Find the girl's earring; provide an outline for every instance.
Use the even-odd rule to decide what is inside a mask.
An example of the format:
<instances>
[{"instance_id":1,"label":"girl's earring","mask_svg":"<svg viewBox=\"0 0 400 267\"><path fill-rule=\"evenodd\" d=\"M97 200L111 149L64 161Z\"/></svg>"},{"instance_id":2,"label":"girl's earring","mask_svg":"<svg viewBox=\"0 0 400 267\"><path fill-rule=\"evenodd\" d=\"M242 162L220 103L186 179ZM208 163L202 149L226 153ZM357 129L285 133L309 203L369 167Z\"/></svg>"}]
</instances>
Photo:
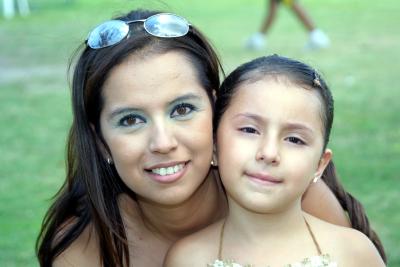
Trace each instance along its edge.
<instances>
[{"instance_id":1,"label":"girl's earring","mask_svg":"<svg viewBox=\"0 0 400 267\"><path fill-rule=\"evenodd\" d=\"M106 157L108 158L106 160L109 165L113 164L112 163L112 161L110 157Z\"/></svg>"},{"instance_id":2,"label":"girl's earring","mask_svg":"<svg viewBox=\"0 0 400 267\"><path fill-rule=\"evenodd\" d=\"M320 177L319 176L315 176L313 180L313 183L316 183L319 179Z\"/></svg>"}]
</instances>

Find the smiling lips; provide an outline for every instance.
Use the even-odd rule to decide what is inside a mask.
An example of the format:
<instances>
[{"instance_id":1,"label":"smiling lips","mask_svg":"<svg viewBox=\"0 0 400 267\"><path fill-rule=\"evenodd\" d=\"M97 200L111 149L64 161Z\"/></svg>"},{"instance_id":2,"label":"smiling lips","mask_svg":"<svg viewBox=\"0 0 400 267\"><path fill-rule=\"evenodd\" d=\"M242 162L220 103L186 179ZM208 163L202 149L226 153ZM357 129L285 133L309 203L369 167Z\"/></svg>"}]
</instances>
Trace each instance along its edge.
<instances>
[{"instance_id":1,"label":"smiling lips","mask_svg":"<svg viewBox=\"0 0 400 267\"><path fill-rule=\"evenodd\" d=\"M150 168L146 169L152 179L158 182L165 183L171 183L176 181L182 177L186 170L187 162L175 162L173 163L168 163L155 165Z\"/></svg>"},{"instance_id":2,"label":"smiling lips","mask_svg":"<svg viewBox=\"0 0 400 267\"><path fill-rule=\"evenodd\" d=\"M267 174L261 173L252 173L246 172L245 175L246 175L252 180L258 183L266 185L275 185L280 184L284 181L281 179L279 179Z\"/></svg>"}]
</instances>

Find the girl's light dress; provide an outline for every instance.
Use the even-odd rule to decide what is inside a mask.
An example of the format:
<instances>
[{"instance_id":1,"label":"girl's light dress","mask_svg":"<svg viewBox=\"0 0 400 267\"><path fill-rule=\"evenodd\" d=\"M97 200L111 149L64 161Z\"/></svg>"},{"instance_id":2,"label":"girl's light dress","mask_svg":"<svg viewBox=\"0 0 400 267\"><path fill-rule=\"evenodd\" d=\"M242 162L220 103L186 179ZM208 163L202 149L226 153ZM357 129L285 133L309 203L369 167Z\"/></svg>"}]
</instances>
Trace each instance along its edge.
<instances>
[{"instance_id":1,"label":"girl's light dress","mask_svg":"<svg viewBox=\"0 0 400 267\"><path fill-rule=\"evenodd\" d=\"M305 218L304 218L308 231L315 245L319 255L308 257L299 262L284 265L284 267L337 267L337 263L331 260L330 254L322 254L320 247L312 231L310 226ZM211 264L206 265L209 267L252 267L252 264L246 264L244 265L237 263L233 260L223 260L221 255L222 253L222 247L224 231L225 221L224 221L221 228L219 247L218 255L218 259Z\"/></svg>"}]
</instances>

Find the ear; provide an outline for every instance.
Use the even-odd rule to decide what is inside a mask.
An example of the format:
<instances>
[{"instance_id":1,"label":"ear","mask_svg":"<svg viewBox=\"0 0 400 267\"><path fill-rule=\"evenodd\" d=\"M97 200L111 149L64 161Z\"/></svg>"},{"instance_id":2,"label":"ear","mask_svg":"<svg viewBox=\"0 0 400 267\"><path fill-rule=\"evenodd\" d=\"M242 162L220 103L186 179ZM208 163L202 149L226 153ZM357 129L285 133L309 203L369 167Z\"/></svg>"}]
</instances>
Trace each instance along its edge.
<instances>
[{"instance_id":1,"label":"ear","mask_svg":"<svg viewBox=\"0 0 400 267\"><path fill-rule=\"evenodd\" d=\"M216 143L214 141L213 147L213 151L211 165L215 167L217 167L218 166L217 153Z\"/></svg>"},{"instance_id":2,"label":"ear","mask_svg":"<svg viewBox=\"0 0 400 267\"><path fill-rule=\"evenodd\" d=\"M322 155L318 164L317 170L316 171L314 175L314 181L318 180L322 175L325 169L329 163L332 158L333 153L332 152L331 150L327 148Z\"/></svg>"}]
</instances>

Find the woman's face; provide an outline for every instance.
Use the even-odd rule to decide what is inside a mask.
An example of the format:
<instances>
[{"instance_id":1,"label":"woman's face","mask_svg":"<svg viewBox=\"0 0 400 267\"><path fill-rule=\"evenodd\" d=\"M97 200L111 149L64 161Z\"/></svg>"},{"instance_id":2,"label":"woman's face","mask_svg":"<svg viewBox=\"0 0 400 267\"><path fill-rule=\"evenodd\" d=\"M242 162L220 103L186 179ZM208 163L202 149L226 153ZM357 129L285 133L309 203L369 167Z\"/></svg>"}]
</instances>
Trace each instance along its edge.
<instances>
[{"instance_id":1,"label":"woman's face","mask_svg":"<svg viewBox=\"0 0 400 267\"><path fill-rule=\"evenodd\" d=\"M182 53L176 52L169 52L164 54L147 57L132 56L112 70L103 87L104 107L100 116L101 131L106 144L110 151L110 156L118 173L126 185L137 194L139 199L165 205L172 205L181 203L191 196L204 180L208 173L212 156L213 139L212 134L212 110L210 101L205 90L198 80L194 67Z\"/></svg>"}]
</instances>

